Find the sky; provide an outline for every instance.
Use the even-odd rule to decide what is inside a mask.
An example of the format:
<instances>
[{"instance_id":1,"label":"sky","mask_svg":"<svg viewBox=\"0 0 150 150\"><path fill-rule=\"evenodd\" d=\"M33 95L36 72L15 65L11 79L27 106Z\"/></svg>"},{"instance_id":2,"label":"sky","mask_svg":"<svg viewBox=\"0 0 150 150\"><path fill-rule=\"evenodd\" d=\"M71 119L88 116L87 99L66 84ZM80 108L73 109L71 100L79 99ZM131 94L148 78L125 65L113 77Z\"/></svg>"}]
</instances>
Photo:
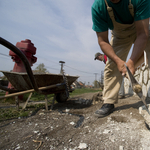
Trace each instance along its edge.
<instances>
[{"instance_id":1,"label":"sky","mask_svg":"<svg viewBox=\"0 0 150 150\"><path fill-rule=\"evenodd\" d=\"M97 61L94 60L94 55L98 52L102 53L102 52L98 44L96 33L92 30L92 26L91 7L94 1L95 0L30 0L2 0L0 2L0 36L14 45L16 45L16 43L29 38L36 48L36 52L37 62L33 64L32 69L35 69L39 64L43 63L45 67L50 73L59 74L61 67L59 61L65 61L64 67L65 73L71 75L75 76L79 76L78 81L84 82L86 84L92 84L95 79L100 80L101 78L101 73L104 69L105 65L103 62ZM14 63L9 55L9 49L5 48L4 46L0 45L0 70L9 71L13 69ZM111 35L109 32L109 39Z\"/></svg>"}]
</instances>

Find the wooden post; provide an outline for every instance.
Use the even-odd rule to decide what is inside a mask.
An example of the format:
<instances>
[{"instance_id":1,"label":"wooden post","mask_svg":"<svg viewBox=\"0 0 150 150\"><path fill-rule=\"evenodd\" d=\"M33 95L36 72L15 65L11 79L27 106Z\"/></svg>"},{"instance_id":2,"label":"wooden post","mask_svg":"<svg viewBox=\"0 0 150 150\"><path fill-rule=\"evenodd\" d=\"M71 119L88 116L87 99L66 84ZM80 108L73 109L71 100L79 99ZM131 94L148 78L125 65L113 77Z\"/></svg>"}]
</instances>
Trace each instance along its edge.
<instances>
[{"instance_id":1,"label":"wooden post","mask_svg":"<svg viewBox=\"0 0 150 150\"><path fill-rule=\"evenodd\" d=\"M27 100L22 109L23 111L25 109L28 103L28 102L30 99L32 95L32 93L30 93Z\"/></svg>"},{"instance_id":2,"label":"wooden post","mask_svg":"<svg viewBox=\"0 0 150 150\"><path fill-rule=\"evenodd\" d=\"M18 111L19 109L19 101L18 96L15 96L16 108Z\"/></svg>"},{"instance_id":3,"label":"wooden post","mask_svg":"<svg viewBox=\"0 0 150 150\"><path fill-rule=\"evenodd\" d=\"M47 95L45 95L45 104L46 110L48 113L48 102Z\"/></svg>"}]
</instances>

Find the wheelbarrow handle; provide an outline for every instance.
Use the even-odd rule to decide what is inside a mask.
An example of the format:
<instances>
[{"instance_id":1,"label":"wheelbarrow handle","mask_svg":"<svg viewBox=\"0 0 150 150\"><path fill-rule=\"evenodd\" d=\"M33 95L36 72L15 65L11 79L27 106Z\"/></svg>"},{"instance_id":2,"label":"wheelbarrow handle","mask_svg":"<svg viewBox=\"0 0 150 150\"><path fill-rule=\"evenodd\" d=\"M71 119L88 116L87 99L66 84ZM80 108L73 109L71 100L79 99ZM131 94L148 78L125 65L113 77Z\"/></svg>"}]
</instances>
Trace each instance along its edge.
<instances>
[{"instance_id":1,"label":"wheelbarrow handle","mask_svg":"<svg viewBox=\"0 0 150 150\"><path fill-rule=\"evenodd\" d=\"M30 93L36 91L34 89L30 89L30 90L23 91L15 93L9 94L4 96L0 96L0 99L9 98L14 96L18 96L24 94ZM53 85L42 87L40 87L39 90L42 90L40 91L45 90L57 87L62 86L66 85L64 84L66 83L61 83Z\"/></svg>"}]
</instances>

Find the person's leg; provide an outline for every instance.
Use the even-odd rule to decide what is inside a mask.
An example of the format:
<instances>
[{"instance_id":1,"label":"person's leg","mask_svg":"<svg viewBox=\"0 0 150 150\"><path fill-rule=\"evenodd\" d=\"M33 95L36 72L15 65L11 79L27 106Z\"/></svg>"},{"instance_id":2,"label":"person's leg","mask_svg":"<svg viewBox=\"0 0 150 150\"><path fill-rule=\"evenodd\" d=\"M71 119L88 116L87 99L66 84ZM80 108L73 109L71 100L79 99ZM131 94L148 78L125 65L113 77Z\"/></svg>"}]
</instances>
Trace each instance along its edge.
<instances>
[{"instance_id":1,"label":"person's leg","mask_svg":"<svg viewBox=\"0 0 150 150\"><path fill-rule=\"evenodd\" d=\"M104 88L103 95L104 103L114 104L117 103L118 99L118 93L122 82L122 78L123 78L116 65L110 58L105 67L104 74ZM128 55L130 49L132 45L132 40L130 38L126 39L122 39L112 38L111 43L112 46L114 50L118 57L119 57L123 60L126 61L126 59Z\"/></svg>"},{"instance_id":2,"label":"person's leg","mask_svg":"<svg viewBox=\"0 0 150 150\"><path fill-rule=\"evenodd\" d=\"M104 73L104 82L103 97L104 103L102 107L103 108L101 108L95 112L95 115L99 117L104 117L111 113L114 107L114 104L117 103L118 99L118 93L122 82L122 78L123 78L116 65L113 61L108 58L105 68ZM115 52L122 60L126 61L128 54L133 42L134 42L135 38L135 36L131 37L129 37L125 39L120 39L112 37L111 42L111 44Z\"/></svg>"}]
</instances>

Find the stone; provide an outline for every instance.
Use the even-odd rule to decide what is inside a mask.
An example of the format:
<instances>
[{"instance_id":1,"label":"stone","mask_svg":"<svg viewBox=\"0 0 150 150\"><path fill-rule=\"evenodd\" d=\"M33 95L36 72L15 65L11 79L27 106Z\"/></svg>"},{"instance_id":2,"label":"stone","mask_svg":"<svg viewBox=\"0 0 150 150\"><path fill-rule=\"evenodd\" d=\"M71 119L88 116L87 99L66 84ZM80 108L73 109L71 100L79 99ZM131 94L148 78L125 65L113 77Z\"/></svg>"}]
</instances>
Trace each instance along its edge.
<instances>
[{"instance_id":1,"label":"stone","mask_svg":"<svg viewBox=\"0 0 150 150\"><path fill-rule=\"evenodd\" d=\"M119 150L124 150L124 147L123 146L119 146Z\"/></svg>"},{"instance_id":2,"label":"stone","mask_svg":"<svg viewBox=\"0 0 150 150\"><path fill-rule=\"evenodd\" d=\"M17 148L14 149L17 150L21 148L19 144L18 143Z\"/></svg>"},{"instance_id":3,"label":"stone","mask_svg":"<svg viewBox=\"0 0 150 150\"><path fill-rule=\"evenodd\" d=\"M147 86L143 84L142 86L143 96L147 97Z\"/></svg>"},{"instance_id":4,"label":"stone","mask_svg":"<svg viewBox=\"0 0 150 150\"><path fill-rule=\"evenodd\" d=\"M38 114L40 115L45 115L43 112L41 113Z\"/></svg>"},{"instance_id":5,"label":"stone","mask_svg":"<svg viewBox=\"0 0 150 150\"><path fill-rule=\"evenodd\" d=\"M70 110L71 109L69 109L64 110L66 111L67 114Z\"/></svg>"},{"instance_id":6,"label":"stone","mask_svg":"<svg viewBox=\"0 0 150 150\"><path fill-rule=\"evenodd\" d=\"M135 72L135 75L138 75L139 74L139 70L138 68Z\"/></svg>"},{"instance_id":7,"label":"stone","mask_svg":"<svg viewBox=\"0 0 150 150\"><path fill-rule=\"evenodd\" d=\"M138 82L139 80L140 75L134 75L135 78Z\"/></svg>"},{"instance_id":8,"label":"stone","mask_svg":"<svg viewBox=\"0 0 150 150\"><path fill-rule=\"evenodd\" d=\"M149 79L147 86L147 90L148 92L147 93L149 98L150 96L150 81Z\"/></svg>"},{"instance_id":9,"label":"stone","mask_svg":"<svg viewBox=\"0 0 150 150\"><path fill-rule=\"evenodd\" d=\"M143 106L139 107L139 114L141 114L144 119L146 123L149 127L150 129L150 104L148 104L148 108L149 112L146 110L145 106Z\"/></svg>"},{"instance_id":10,"label":"stone","mask_svg":"<svg viewBox=\"0 0 150 150\"><path fill-rule=\"evenodd\" d=\"M140 72L139 82L142 86L143 80L143 71Z\"/></svg>"},{"instance_id":11,"label":"stone","mask_svg":"<svg viewBox=\"0 0 150 150\"><path fill-rule=\"evenodd\" d=\"M137 93L142 92L142 88L141 85L137 84L133 86L133 91Z\"/></svg>"},{"instance_id":12,"label":"stone","mask_svg":"<svg viewBox=\"0 0 150 150\"><path fill-rule=\"evenodd\" d=\"M78 147L80 149L84 149L88 148L88 145L85 143L80 143Z\"/></svg>"},{"instance_id":13,"label":"stone","mask_svg":"<svg viewBox=\"0 0 150 150\"><path fill-rule=\"evenodd\" d=\"M110 133L110 130L105 129L103 133L106 134Z\"/></svg>"},{"instance_id":14,"label":"stone","mask_svg":"<svg viewBox=\"0 0 150 150\"><path fill-rule=\"evenodd\" d=\"M103 102L101 93L100 92L95 94L94 94L92 98L92 104L95 105L95 104Z\"/></svg>"},{"instance_id":15,"label":"stone","mask_svg":"<svg viewBox=\"0 0 150 150\"><path fill-rule=\"evenodd\" d=\"M74 122L70 122L71 125L75 125L75 123Z\"/></svg>"},{"instance_id":16,"label":"stone","mask_svg":"<svg viewBox=\"0 0 150 150\"><path fill-rule=\"evenodd\" d=\"M35 134L40 132L38 131L33 131Z\"/></svg>"},{"instance_id":17,"label":"stone","mask_svg":"<svg viewBox=\"0 0 150 150\"><path fill-rule=\"evenodd\" d=\"M140 68L144 71L146 68L146 66L144 65Z\"/></svg>"},{"instance_id":18,"label":"stone","mask_svg":"<svg viewBox=\"0 0 150 150\"><path fill-rule=\"evenodd\" d=\"M144 84L146 85L148 82L148 69L145 69L144 73L143 71L143 77L144 75L143 80Z\"/></svg>"}]
</instances>

